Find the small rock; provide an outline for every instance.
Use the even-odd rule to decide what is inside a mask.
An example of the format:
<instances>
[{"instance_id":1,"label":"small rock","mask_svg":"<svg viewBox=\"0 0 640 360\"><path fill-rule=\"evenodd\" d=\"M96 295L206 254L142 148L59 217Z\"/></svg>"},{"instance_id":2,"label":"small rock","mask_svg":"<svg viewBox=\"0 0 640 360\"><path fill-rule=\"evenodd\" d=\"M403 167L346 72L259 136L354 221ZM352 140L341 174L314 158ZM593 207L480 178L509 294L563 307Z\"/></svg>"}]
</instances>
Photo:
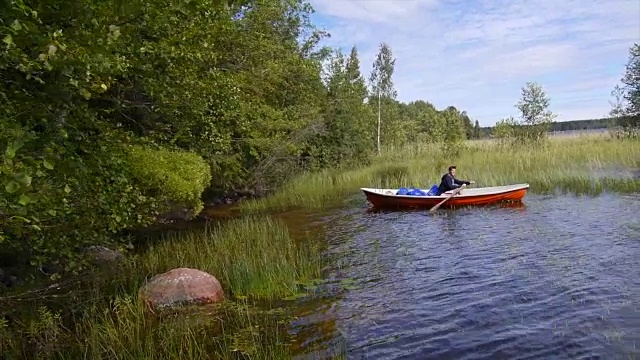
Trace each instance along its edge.
<instances>
[{"instance_id":1,"label":"small rock","mask_svg":"<svg viewBox=\"0 0 640 360\"><path fill-rule=\"evenodd\" d=\"M0 269L0 288L11 288L22 285L23 281L21 279L14 275L10 275L10 272L2 269Z\"/></svg>"},{"instance_id":2,"label":"small rock","mask_svg":"<svg viewBox=\"0 0 640 360\"><path fill-rule=\"evenodd\" d=\"M188 221L194 218L195 214L193 210L190 206L182 204L171 204L168 211L162 214L158 217L158 221L165 223L171 223L175 221Z\"/></svg>"},{"instance_id":3,"label":"small rock","mask_svg":"<svg viewBox=\"0 0 640 360\"><path fill-rule=\"evenodd\" d=\"M139 297L144 303L153 308L157 308L170 307L178 305L198 305L223 301L224 295L223 290L218 280L212 275L196 269L184 268L177 268L155 276L139 290Z\"/></svg>"},{"instance_id":4,"label":"small rock","mask_svg":"<svg viewBox=\"0 0 640 360\"><path fill-rule=\"evenodd\" d=\"M94 257L94 260L98 262L108 263L109 262L116 262L122 260L125 256L120 252L101 246L91 246L87 248L87 252L91 253Z\"/></svg>"}]
</instances>

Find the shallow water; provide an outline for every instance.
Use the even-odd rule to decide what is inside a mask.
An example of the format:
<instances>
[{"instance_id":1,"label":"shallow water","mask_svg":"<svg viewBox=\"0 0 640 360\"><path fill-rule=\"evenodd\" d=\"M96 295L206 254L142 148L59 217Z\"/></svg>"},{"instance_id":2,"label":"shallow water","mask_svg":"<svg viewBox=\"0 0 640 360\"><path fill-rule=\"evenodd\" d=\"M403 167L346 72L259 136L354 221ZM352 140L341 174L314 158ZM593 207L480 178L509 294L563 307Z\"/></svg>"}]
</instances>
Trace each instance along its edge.
<instances>
[{"instance_id":1,"label":"shallow water","mask_svg":"<svg viewBox=\"0 0 640 360\"><path fill-rule=\"evenodd\" d=\"M628 359L640 358L640 196L603 195L595 197L551 196L527 195L522 207L439 210L434 216L422 211L369 212L365 204L342 212L327 230L328 252L331 259L322 296L303 308L292 330L298 336L299 359L323 358L346 349L347 358L360 359L508 359L568 359L583 358Z\"/></svg>"}]
</instances>

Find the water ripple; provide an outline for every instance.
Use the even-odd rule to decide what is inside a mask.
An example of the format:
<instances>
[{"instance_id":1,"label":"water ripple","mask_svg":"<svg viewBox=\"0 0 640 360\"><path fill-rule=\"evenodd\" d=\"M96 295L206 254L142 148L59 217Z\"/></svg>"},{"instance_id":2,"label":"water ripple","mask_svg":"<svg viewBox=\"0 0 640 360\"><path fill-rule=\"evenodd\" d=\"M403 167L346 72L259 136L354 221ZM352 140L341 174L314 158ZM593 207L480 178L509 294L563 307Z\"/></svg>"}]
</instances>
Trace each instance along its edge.
<instances>
[{"instance_id":1,"label":"water ripple","mask_svg":"<svg viewBox=\"0 0 640 360\"><path fill-rule=\"evenodd\" d=\"M329 251L333 266L328 275L329 281L349 285L326 290L332 306L316 307L316 313L300 316L299 325L307 330L307 343L327 350L336 344L336 336L346 345L347 357L357 359L611 359L640 357L640 238L638 234L640 199L636 196L617 197L610 195L595 197L538 197L529 195L524 208L506 208L443 210L432 216L420 211L399 212L367 212L361 208L351 209L328 231ZM329 318L337 331L329 337L322 325ZM323 357L323 352L308 352L307 356Z\"/></svg>"}]
</instances>

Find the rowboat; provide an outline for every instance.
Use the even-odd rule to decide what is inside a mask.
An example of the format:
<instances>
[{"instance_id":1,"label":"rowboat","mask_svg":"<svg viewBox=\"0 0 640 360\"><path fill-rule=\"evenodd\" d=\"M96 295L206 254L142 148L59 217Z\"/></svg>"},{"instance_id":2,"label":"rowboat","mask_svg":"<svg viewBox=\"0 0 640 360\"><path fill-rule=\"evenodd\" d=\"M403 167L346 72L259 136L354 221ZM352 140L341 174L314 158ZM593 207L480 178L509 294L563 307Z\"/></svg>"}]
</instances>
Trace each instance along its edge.
<instances>
[{"instance_id":1,"label":"rowboat","mask_svg":"<svg viewBox=\"0 0 640 360\"><path fill-rule=\"evenodd\" d=\"M471 188L467 187L440 206L443 207L479 206L497 204L507 202L521 202L528 190L529 184L524 183L502 186ZM435 196L397 195L398 189L361 188L369 202L376 208L430 208L439 203L451 195L446 193Z\"/></svg>"}]
</instances>

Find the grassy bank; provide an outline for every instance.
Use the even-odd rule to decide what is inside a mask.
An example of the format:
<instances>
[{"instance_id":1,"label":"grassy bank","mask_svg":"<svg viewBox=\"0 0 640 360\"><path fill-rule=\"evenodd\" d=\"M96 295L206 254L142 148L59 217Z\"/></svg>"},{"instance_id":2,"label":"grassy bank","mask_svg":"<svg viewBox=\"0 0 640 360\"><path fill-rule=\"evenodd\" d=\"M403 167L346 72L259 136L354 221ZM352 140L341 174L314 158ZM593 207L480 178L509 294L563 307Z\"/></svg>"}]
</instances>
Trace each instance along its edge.
<instances>
[{"instance_id":1,"label":"grassy bank","mask_svg":"<svg viewBox=\"0 0 640 360\"><path fill-rule=\"evenodd\" d=\"M439 146L433 144L415 145L396 149L389 148L369 166L346 171L328 171L304 175L292 181L271 197L247 202L241 206L245 212L256 212L295 207L308 208L319 208L340 203L350 196L358 192L360 187L383 187L418 186L425 189L437 183L450 164L458 165L458 178L475 180L479 186L491 186L518 183L530 183L532 193L544 193L561 192L577 194L597 194L603 191L626 192L640 192L640 181L629 176L630 171L640 169L640 142L632 140L623 141L602 136L587 136L574 137L552 137L546 146L517 148L501 146L495 141L487 140L467 142L458 156L451 156L444 153Z\"/></svg>"},{"instance_id":2,"label":"grassy bank","mask_svg":"<svg viewBox=\"0 0 640 360\"><path fill-rule=\"evenodd\" d=\"M235 359L242 355L257 359L289 358L288 315L284 310L271 307L269 300L285 298L305 292L303 284L320 277L321 266L319 250L310 240L299 246L291 237L285 225L268 217L249 217L232 220L215 230L189 232L183 235L168 237L144 253L130 258L112 270L77 282L54 292L1 298L0 327L0 353L2 358L49 358L76 359L80 358L147 359L181 358L186 359ZM175 267L191 267L206 271L217 277L222 284L227 298L222 304L153 314L147 312L137 299L137 291L147 278Z\"/></svg>"}]
</instances>

